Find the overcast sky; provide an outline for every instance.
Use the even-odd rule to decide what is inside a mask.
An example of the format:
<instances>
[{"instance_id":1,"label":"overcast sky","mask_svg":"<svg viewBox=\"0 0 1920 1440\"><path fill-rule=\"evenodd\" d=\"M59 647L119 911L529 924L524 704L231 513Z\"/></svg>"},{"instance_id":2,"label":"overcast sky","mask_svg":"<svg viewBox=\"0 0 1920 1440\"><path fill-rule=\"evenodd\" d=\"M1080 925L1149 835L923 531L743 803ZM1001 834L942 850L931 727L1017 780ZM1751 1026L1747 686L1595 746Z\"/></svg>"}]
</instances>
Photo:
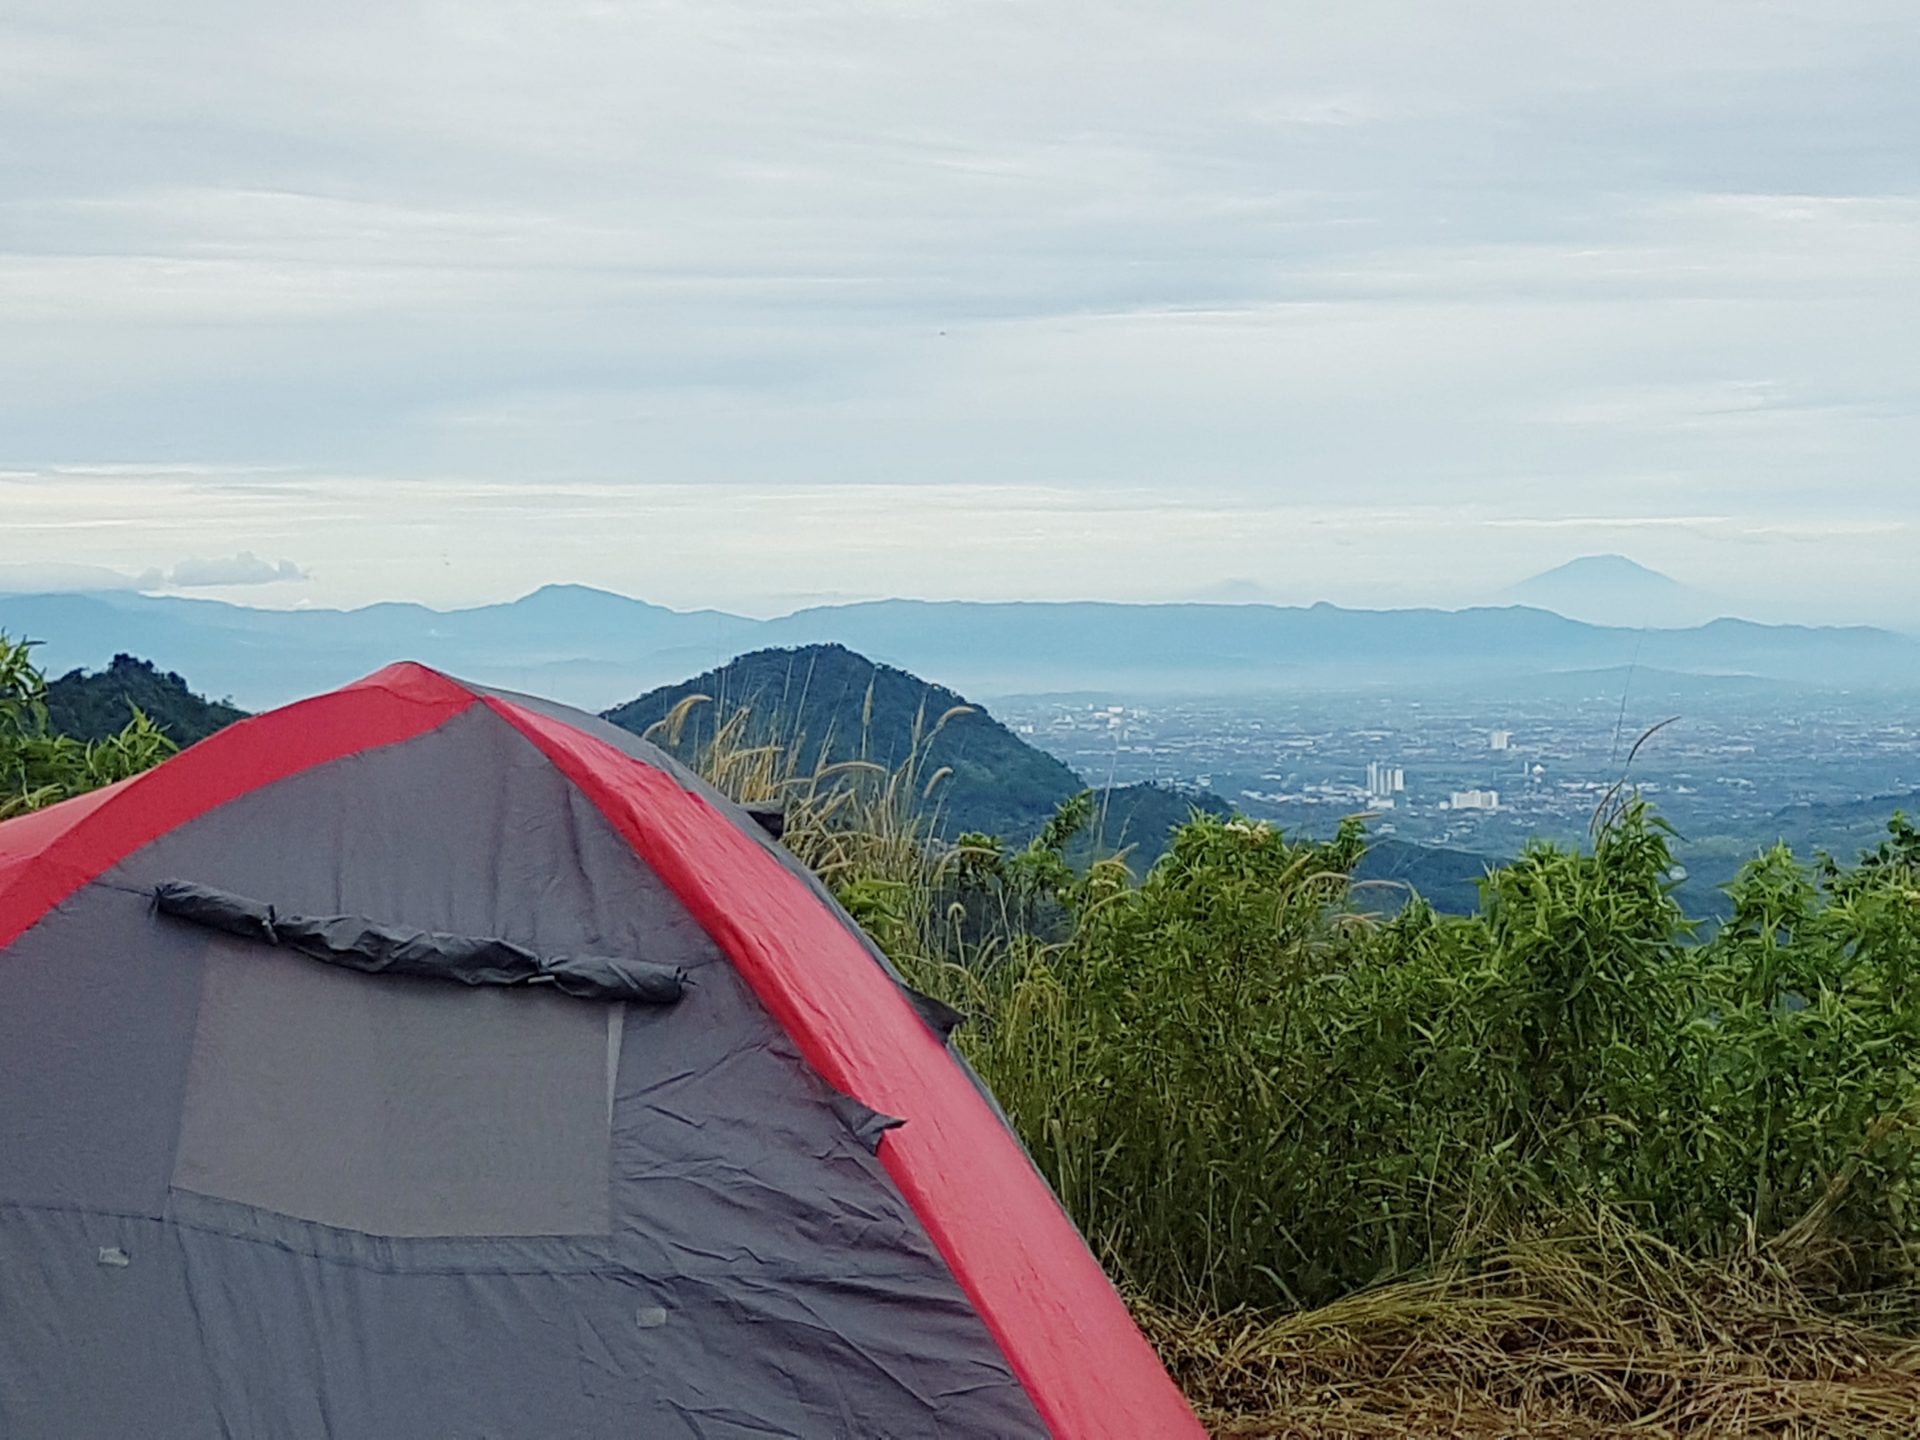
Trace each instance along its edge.
<instances>
[{"instance_id":1,"label":"overcast sky","mask_svg":"<svg viewBox=\"0 0 1920 1440\"><path fill-rule=\"evenodd\" d=\"M339 0L295 9L255 0L0 0L0 582L130 583L273 605L499 599L551 580L590 582L666 603L773 610L827 595L1170 598L1245 580L1284 600L1467 603L1580 553L1622 551L1758 613L1920 622L1920 19L1911 0L1163 4L493 0Z\"/></svg>"}]
</instances>

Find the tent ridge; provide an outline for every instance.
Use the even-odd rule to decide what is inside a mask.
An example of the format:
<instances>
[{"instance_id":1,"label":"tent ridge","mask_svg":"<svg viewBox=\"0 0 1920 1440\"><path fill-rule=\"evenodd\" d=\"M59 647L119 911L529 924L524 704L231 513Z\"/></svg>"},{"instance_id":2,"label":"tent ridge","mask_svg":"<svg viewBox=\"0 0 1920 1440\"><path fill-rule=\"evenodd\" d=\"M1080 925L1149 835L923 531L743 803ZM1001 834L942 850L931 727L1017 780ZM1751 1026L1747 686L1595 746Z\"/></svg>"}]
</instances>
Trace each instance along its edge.
<instances>
[{"instance_id":1,"label":"tent ridge","mask_svg":"<svg viewBox=\"0 0 1920 1440\"><path fill-rule=\"evenodd\" d=\"M0 949L10 944L59 903L145 845L220 806L274 782L330 762L400 742L436 728L480 702L475 695L451 679L412 661L387 667L357 684L237 723L130 781L0 825Z\"/></svg>"}]
</instances>

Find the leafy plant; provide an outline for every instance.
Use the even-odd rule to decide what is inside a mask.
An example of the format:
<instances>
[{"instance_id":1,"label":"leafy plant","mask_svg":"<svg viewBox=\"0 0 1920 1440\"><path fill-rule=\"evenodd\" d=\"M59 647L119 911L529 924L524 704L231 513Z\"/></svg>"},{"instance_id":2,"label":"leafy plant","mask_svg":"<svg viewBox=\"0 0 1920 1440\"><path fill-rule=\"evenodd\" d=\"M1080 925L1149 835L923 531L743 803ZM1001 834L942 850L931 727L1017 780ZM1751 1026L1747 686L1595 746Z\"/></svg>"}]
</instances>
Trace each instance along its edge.
<instances>
[{"instance_id":1,"label":"leafy plant","mask_svg":"<svg viewBox=\"0 0 1920 1440\"><path fill-rule=\"evenodd\" d=\"M46 680L32 660L30 643L15 641L0 633L0 819L45 806L130 777L160 762L177 747L135 706L130 719L118 733L90 743L56 732L49 721Z\"/></svg>"},{"instance_id":2,"label":"leafy plant","mask_svg":"<svg viewBox=\"0 0 1920 1440\"><path fill-rule=\"evenodd\" d=\"M1246 818L1195 813L1144 876L1117 857L1076 857L1094 801L1072 797L1032 843L1014 850L984 833L933 843L921 809L939 786L908 765L900 775L860 767L784 775L789 839L916 983L976 1018L960 1040L1079 1224L1131 1288L1163 1305L1210 1310L1313 1306L1495 1251L1511 1236L1590 1228L1596 1213L1687 1256L1725 1258L1763 1245L1813 1255L1850 1285L1904 1283L1919 1221L1912 1128L1920 1075L1920 833L1898 820L1878 854L1810 870L1782 851L1753 862L1733 889L1734 920L1705 935L1675 901L1669 828L1634 795L1615 796L1586 850L1540 844L1486 878L1479 915L1445 918L1417 900L1388 919L1369 913L1351 878L1368 842L1357 819L1326 841L1302 840ZM740 754L709 751L708 770L738 790Z\"/></svg>"}]
</instances>

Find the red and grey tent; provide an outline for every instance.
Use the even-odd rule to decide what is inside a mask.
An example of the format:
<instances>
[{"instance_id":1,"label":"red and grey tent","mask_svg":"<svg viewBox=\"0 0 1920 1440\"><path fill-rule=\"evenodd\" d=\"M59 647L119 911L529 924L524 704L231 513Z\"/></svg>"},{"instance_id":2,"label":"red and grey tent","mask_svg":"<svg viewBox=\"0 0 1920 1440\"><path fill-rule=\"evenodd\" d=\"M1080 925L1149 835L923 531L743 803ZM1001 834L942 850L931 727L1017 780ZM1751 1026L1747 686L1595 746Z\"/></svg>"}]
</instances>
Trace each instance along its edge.
<instances>
[{"instance_id":1,"label":"red and grey tent","mask_svg":"<svg viewBox=\"0 0 1920 1440\"><path fill-rule=\"evenodd\" d=\"M350 1437L1195 1436L1200 1428L1073 1226L948 1038L950 1014L914 995L823 889L747 816L651 746L592 717L401 664L350 687L236 725L136 779L0 826L0 1435Z\"/></svg>"}]
</instances>

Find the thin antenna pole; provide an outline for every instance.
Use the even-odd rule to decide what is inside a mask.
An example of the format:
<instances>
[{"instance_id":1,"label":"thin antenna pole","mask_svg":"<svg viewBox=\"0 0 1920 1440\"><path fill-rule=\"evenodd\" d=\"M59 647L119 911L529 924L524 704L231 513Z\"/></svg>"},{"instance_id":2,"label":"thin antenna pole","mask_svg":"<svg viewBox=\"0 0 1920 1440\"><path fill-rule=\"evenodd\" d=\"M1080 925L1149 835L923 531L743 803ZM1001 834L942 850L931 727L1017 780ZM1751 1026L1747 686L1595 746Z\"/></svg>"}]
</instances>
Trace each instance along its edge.
<instances>
[{"instance_id":1,"label":"thin antenna pole","mask_svg":"<svg viewBox=\"0 0 1920 1440\"><path fill-rule=\"evenodd\" d=\"M1620 707L1613 739L1609 762L1610 769L1618 762L1620 744L1623 733L1631 685L1644 642L1647 627L1643 625L1638 632L1635 650L1624 681Z\"/></svg>"}]
</instances>

